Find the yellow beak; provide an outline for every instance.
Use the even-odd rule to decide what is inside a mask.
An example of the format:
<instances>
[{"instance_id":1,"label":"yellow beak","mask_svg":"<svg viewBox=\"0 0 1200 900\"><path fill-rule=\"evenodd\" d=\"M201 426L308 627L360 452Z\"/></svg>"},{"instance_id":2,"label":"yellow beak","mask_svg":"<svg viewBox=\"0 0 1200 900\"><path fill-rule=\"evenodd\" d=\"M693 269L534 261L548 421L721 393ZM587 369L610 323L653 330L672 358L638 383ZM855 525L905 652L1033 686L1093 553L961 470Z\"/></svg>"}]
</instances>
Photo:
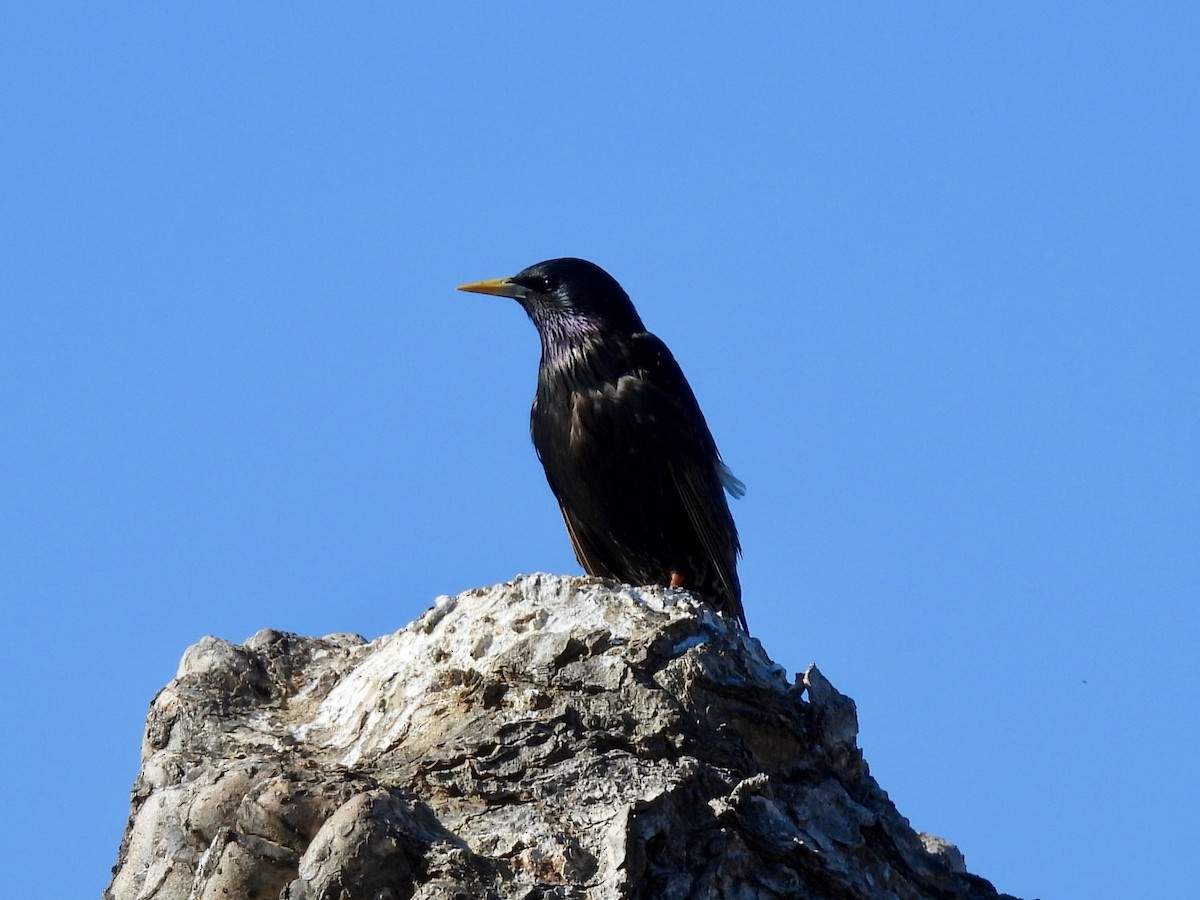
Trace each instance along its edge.
<instances>
[{"instance_id":1,"label":"yellow beak","mask_svg":"<svg viewBox=\"0 0 1200 900\"><path fill-rule=\"evenodd\" d=\"M519 299L528 293L528 289L512 282L507 278L500 278L459 285L456 290L493 295Z\"/></svg>"}]
</instances>

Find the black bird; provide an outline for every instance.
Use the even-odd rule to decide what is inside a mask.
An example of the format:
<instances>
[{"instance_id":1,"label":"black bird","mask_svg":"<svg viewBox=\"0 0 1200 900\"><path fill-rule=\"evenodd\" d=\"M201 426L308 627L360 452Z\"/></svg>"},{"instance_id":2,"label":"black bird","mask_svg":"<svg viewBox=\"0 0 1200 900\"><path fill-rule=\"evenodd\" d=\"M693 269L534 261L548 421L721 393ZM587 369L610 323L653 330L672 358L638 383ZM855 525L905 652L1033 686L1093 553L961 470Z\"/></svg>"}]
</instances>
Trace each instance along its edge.
<instances>
[{"instance_id":1,"label":"black bird","mask_svg":"<svg viewBox=\"0 0 1200 900\"><path fill-rule=\"evenodd\" d=\"M531 437L552 491L557 499L578 560L587 573L637 585L660 584L692 589L746 629L736 565L740 550L738 534L723 491L740 498L745 488L724 464L691 388L666 345L646 329L625 291L605 270L583 259L563 258L540 262L510 277L461 285L458 290L516 298L538 329L542 350L531 420Z\"/></svg>"}]
</instances>

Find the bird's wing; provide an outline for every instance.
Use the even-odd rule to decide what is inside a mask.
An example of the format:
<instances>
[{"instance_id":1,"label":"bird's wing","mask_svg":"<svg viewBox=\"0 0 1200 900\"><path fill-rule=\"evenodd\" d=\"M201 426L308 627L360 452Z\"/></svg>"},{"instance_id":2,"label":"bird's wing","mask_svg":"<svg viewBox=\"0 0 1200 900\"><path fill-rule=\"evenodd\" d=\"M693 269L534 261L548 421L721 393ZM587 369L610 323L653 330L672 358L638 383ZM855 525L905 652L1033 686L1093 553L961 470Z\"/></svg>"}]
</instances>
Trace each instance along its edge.
<instances>
[{"instance_id":1,"label":"bird's wing","mask_svg":"<svg viewBox=\"0 0 1200 900\"><path fill-rule=\"evenodd\" d=\"M676 360L663 342L652 334L635 335L633 358L635 370L645 381L654 396L654 406L664 413L658 425L664 430L659 445L665 451L674 486L728 601L745 628L736 571L736 558L742 550L723 491L723 463L699 405ZM679 440L681 430L688 432L689 440Z\"/></svg>"}]
</instances>

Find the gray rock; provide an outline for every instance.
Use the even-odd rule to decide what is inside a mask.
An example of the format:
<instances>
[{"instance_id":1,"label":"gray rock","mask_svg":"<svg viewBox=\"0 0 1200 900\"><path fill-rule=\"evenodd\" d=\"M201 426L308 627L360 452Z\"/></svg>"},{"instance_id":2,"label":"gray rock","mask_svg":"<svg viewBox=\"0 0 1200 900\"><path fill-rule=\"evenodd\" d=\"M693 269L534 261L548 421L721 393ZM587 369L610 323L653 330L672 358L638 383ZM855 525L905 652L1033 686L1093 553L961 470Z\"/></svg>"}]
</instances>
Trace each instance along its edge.
<instances>
[{"instance_id":1,"label":"gray rock","mask_svg":"<svg viewBox=\"0 0 1200 900\"><path fill-rule=\"evenodd\" d=\"M368 643L348 634L315 639L264 630L239 647L208 637L186 651L177 676L152 702L129 821L106 899L117 900L206 900L220 898L311 900L618 898L761 900L776 898L995 898L991 884L967 873L958 848L936 837L916 834L871 777L857 745L856 707L812 666L793 684L757 643L681 591L609 585L597 579L537 576L437 600L434 607L404 630Z\"/></svg>"}]
</instances>

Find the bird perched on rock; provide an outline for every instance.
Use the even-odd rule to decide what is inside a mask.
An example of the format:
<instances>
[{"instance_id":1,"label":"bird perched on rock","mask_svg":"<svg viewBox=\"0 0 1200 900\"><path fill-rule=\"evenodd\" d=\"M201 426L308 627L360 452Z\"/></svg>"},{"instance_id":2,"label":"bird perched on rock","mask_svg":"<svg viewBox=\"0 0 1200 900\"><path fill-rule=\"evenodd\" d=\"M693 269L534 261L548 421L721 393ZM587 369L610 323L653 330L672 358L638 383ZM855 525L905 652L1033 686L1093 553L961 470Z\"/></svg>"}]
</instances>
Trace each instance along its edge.
<instances>
[{"instance_id":1,"label":"bird perched on rock","mask_svg":"<svg viewBox=\"0 0 1200 900\"><path fill-rule=\"evenodd\" d=\"M745 487L725 466L689 383L666 345L647 330L625 291L607 272L585 259L561 258L535 264L510 277L461 285L459 290L517 299L538 330L542 350L531 420L531 437L552 491L557 499L578 560L587 573L637 585L658 584L691 589L746 629L736 566L741 547L724 492L740 498Z\"/></svg>"}]
</instances>

